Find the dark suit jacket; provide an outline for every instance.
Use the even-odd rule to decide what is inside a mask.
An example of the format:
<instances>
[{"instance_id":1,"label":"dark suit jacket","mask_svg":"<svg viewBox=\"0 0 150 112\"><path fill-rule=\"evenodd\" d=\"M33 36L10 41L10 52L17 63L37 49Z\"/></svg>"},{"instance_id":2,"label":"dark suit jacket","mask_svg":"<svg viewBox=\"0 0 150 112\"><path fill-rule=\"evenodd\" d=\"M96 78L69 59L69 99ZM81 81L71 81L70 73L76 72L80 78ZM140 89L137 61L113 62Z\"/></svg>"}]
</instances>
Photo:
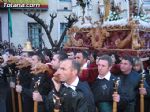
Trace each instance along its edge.
<instances>
[{"instance_id":1,"label":"dark suit jacket","mask_svg":"<svg viewBox=\"0 0 150 112\"><path fill-rule=\"evenodd\" d=\"M87 83L88 82L82 82L80 80L77 86L75 92L73 89L69 88L66 87L62 85L62 87L60 89L59 93L56 93L56 91L52 90L49 94L48 96L43 96L43 100L47 108L47 112L53 112L55 106L54 103L53 98L53 94L57 94L61 99L61 105L62 103L60 110L61 108L61 112L95 112L96 108L95 107L93 95Z\"/></svg>"}]
</instances>

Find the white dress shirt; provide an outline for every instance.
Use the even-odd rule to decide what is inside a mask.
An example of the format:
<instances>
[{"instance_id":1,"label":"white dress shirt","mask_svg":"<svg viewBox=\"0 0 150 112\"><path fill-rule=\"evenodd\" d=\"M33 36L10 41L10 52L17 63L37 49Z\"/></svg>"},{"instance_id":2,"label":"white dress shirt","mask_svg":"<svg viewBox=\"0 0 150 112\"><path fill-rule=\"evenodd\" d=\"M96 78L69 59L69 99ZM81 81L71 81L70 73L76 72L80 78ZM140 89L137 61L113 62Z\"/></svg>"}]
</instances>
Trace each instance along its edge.
<instances>
[{"instance_id":1,"label":"white dress shirt","mask_svg":"<svg viewBox=\"0 0 150 112\"><path fill-rule=\"evenodd\" d=\"M98 74L98 79L104 79L104 78L109 81L110 79L111 73L109 72L103 77L102 77L99 75Z\"/></svg>"},{"instance_id":2,"label":"white dress shirt","mask_svg":"<svg viewBox=\"0 0 150 112\"><path fill-rule=\"evenodd\" d=\"M79 82L79 78L77 76L76 78L72 84L70 84L64 83L64 86L72 88L75 92L76 89L76 85L77 86Z\"/></svg>"}]
</instances>

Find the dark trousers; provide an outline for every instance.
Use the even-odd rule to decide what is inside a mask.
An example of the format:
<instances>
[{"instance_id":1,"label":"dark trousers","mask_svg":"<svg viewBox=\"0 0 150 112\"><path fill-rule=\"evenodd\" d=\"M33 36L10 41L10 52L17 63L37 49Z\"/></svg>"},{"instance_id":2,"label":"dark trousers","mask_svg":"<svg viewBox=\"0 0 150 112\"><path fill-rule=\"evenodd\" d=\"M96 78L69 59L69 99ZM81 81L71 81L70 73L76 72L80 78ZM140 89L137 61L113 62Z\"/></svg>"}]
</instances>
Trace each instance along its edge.
<instances>
[{"instance_id":1,"label":"dark trousers","mask_svg":"<svg viewBox=\"0 0 150 112\"><path fill-rule=\"evenodd\" d=\"M130 103L122 107L119 107L118 112L136 112L135 109L135 103L133 102L131 103Z\"/></svg>"},{"instance_id":2,"label":"dark trousers","mask_svg":"<svg viewBox=\"0 0 150 112\"><path fill-rule=\"evenodd\" d=\"M9 99L11 99L10 95L10 91L9 86L5 83L0 83L0 112L11 112L11 110L9 108L11 107L10 102L11 100Z\"/></svg>"},{"instance_id":3,"label":"dark trousers","mask_svg":"<svg viewBox=\"0 0 150 112\"><path fill-rule=\"evenodd\" d=\"M33 99L30 97L24 94L22 94L22 100L23 108L23 112L33 112Z\"/></svg>"},{"instance_id":4,"label":"dark trousers","mask_svg":"<svg viewBox=\"0 0 150 112\"><path fill-rule=\"evenodd\" d=\"M144 101L145 105L145 110L144 108L145 112L150 112L150 98L145 98L145 103Z\"/></svg>"}]
</instances>

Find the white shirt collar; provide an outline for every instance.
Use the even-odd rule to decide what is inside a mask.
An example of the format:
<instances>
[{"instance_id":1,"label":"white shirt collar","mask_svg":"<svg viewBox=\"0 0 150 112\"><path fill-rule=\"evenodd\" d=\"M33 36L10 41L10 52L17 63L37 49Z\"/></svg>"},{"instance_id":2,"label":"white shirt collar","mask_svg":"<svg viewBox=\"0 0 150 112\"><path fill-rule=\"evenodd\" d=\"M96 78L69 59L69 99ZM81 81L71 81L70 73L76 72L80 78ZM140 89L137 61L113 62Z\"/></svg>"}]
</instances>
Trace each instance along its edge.
<instances>
[{"instance_id":1,"label":"white shirt collar","mask_svg":"<svg viewBox=\"0 0 150 112\"><path fill-rule=\"evenodd\" d=\"M109 82L111 74L109 71L104 77L100 77L100 75L98 75L98 79L104 79L104 78L108 80Z\"/></svg>"},{"instance_id":2,"label":"white shirt collar","mask_svg":"<svg viewBox=\"0 0 150 112\"><path fill-rule=\"evenodd\" d=\"M87 64L87 62L85 63L84 64L81 68L82 69L87 69L88 62Z\"/></svg>"},{"instance_id":3,"label":"white shirt collar","mask_svg":"<svg viewBox=\"0 0 150 112\"><path fill-rule=\"evenodd\" d=\"M69 85L70 84L64 83L64 86L72 88L75 92L76 88L76 86L77 86L79 82L79 78L77 76L73 83Z\"/></svg>"}]
</instances>

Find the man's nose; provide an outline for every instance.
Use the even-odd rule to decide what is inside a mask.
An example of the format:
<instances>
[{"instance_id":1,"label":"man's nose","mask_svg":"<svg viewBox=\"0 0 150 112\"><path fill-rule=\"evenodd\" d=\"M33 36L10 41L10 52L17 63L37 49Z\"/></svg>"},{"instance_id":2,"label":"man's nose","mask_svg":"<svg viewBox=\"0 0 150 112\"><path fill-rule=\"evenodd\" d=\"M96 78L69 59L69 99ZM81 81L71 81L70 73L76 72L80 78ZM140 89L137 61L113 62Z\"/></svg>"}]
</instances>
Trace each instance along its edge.
<instances>
[{"instance_id":1,"label":"man's nose","mask_svg":"<svg viewBox=\"0 0 150 112\"><path fill-rule=\"evenodd\" d=\"M102 66L98 66L98 69L101 70L102 68Z\"/></svg>"}]
</instances>

